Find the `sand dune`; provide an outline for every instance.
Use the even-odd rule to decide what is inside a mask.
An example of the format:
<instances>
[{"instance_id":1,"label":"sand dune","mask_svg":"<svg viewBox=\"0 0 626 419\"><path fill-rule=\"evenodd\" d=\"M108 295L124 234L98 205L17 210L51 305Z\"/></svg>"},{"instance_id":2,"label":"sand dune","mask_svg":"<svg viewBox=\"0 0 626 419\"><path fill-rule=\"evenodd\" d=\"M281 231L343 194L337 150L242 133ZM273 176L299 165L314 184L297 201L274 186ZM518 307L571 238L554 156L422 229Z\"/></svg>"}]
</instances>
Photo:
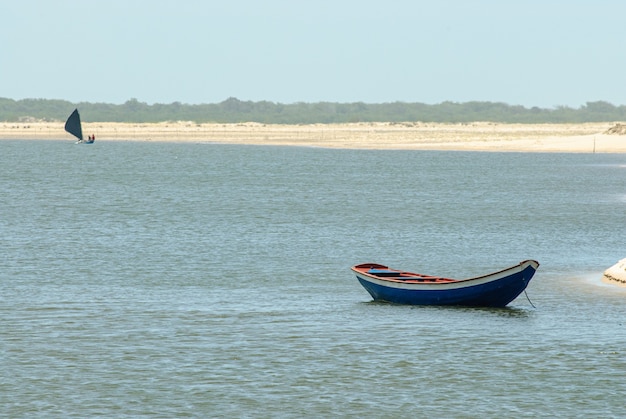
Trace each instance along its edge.
<instances>
[{"instance_id":1,"label":"sand dune","mask_svg":"<svg viewBox=\"0 0 626 419\"><path fill-rule=\"evenodd\" d=\"M486 123L451 124L425 123L379 123L280 125L254 123L232 124L199 124L188 122L129 124L121 123L83 123L84 135L95 134L97 142L112 141L149 141L276 145L363 149L405 149L546 152L583 152L626 153L626 135L608 133L615 123L560 124L508 124ZM73 137L64 131L62 122L42 122L12 123L0 123L0 139L43 139L73 141Z\"/></svg>"}]
</instances>

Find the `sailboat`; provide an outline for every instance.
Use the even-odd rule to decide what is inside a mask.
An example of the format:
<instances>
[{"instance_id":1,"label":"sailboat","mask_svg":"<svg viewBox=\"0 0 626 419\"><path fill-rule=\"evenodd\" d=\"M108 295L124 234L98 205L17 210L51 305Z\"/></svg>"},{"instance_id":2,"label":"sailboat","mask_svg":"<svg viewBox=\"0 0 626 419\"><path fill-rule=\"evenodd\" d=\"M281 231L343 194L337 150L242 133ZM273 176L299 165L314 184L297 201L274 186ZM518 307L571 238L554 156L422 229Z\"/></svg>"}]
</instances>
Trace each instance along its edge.
<instances>
[{"instance_id":1,"label":"sailboat","mask_svg":"<svg viewBox=\"0 0 626 419\"><path fill-rule=\"evenodd\" d=\"M79 113L76 108L68 118L65 124L65 130L69 133L73 135L78 139L77 144L83 143L86 144L92 144L96 139L90 136L89 136L88 140L84 140L83 138L81 122Z\"/></svg>"}]
</instances>

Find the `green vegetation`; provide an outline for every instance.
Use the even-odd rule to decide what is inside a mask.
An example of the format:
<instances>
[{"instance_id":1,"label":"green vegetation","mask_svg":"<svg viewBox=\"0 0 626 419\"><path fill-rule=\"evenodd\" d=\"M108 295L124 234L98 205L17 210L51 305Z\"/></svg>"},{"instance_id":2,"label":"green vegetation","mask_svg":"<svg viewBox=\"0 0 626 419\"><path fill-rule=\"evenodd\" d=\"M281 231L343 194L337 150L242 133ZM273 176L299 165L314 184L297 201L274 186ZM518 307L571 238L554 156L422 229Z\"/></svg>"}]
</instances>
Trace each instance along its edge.
<instances>
[{"instance_id":1,"label":"green vegetation","mask_svg":"<svg viewBox=\"0 0 626 419\"><path fill-rule=\"evenodd\" d=\"M626 105L615 106L605 101L589 102L577 109L562 106L552 109L528 108L497 102L480 102L476 101L461 103L447 101L439 104L408 103L398 102L377 104L355 103L333 103L329 102L284 104L265 101L256 102L239 100L231 97L220 103L195 105L176 102L169 104L148 104L133 98L120 105L101 103L73 103L61 100L37 99L14 100L0 97L0 121L13 122L38 120L51 121L64 121L75 107L79 108L83 122L121 122L136 123L178 121L192 121L198 123L233 123L250 122L287 124L374 122L406 122L410 121L460 123L480 121L503 123L572 123L626 121Z\"/></svg>"}]
</instances>

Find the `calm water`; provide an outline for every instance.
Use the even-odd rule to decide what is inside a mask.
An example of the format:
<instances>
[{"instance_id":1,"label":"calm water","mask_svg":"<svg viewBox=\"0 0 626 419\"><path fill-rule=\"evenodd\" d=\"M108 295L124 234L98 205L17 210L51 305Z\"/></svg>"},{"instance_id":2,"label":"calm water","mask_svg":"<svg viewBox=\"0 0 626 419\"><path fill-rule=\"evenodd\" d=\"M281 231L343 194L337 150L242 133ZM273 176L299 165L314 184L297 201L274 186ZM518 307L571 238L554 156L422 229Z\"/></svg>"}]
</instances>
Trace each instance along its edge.
<instances>
[{"instance_id":1,"label":"calm water","mask_svg":"<svg viewBox=\"0 0 626 419\"><path fill-rule=\"evenodd\" d=\"M626 290L600 282L602 271L626 256L626 155L368 151L220 145L101 142L88 146L59 141L0 141L0 415L8 417L494 417L622 417L626 415ZM542 263L527 291L532 304L523 294L506 309L412 307L373 303L348 269L353 264L371 261L409 270L449 276L472 276L507 267L532 257Z\"/></svg>"}]
</instances>

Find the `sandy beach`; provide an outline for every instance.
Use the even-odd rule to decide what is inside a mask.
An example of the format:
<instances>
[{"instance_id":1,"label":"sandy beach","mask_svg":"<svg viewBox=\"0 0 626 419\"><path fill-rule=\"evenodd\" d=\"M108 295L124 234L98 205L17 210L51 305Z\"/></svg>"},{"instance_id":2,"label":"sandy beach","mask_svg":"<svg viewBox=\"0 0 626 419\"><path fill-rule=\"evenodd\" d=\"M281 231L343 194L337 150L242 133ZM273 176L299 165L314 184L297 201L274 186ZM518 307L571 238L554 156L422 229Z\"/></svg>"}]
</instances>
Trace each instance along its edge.
<instances>
[{"instance_id":1,"label":"sandy beach","mask_svg":"<svg viewBox=\"0 0 626 419\"><path fill-rule=\"evenodd\" d=\"M253 123L229 124L199 124L188 122L145 123L140 124L98 123L83 123L84 136L95 134L97 141L149 141L271 145L359 149L511 151L526 152L571 152L626 153L626 135L606 134L616 123L554 124L509 124L487 123L448 124L412 122L402 123L376 123L281 125ZM64 122L2 122L0 126L0 140L15 139L35 139L58 140L72 142L74 138L63 130Z\"/></svg>"}]
</instances>

